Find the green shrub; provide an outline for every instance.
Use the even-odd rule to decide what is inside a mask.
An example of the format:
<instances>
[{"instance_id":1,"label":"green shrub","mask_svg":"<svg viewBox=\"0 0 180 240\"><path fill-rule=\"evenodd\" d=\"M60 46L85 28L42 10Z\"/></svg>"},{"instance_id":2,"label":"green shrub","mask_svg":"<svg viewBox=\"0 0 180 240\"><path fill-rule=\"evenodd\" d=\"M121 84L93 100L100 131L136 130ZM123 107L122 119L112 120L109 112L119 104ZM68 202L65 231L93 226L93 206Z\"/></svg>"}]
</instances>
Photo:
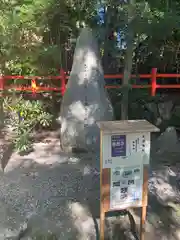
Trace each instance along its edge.
<instances>
[{"instance_id":1,"label":"green shrub","mask_svg":"<svg viewBox=\"0 0 180 240\"><path fill-rule=\"evenodd\" d=\"M12 135L12 136L14 147L18 152L25 152L31 149L32 147L32 139L33 133L36 128L41 126L43 127L47 127L51 125L52 121L52 115L47 112L44 105L41 101L37 100L24 100L21 96L16 98L12 97L6 97L4 100L3 107L5 115L5 124L12 129L13 134Z\"/></svg>"}]
</instances>

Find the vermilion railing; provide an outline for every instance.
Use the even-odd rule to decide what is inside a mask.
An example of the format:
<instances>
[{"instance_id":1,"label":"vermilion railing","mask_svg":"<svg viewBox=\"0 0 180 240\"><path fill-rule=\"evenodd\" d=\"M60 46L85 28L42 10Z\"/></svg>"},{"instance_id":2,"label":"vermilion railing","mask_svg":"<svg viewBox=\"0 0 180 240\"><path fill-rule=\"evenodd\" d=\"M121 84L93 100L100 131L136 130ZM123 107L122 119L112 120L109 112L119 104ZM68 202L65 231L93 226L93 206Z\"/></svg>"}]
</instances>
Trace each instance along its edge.
<instances>
[{"instance_id":1,"label":"vermilion railing","mask_svg":"<svg viewBox=\"0 0 180 240\"><path fill-rule=\"evenodd\" d=\"M33 95L41 91L53 91L60 92L62 96L63 96L66 90L66 81L69 77L64 71L62 68L60 71L60 75L58 76L45 76L47 77L39 76L1 76L0 79L0 91L11 89L13 89L17 91L30 91L34 94ZM157 73L157 68L152 68L151 73L149 74L142 74L138 75L138 79L139 78L148 79L150 79L150 84L132 84L131 86L132 88L141 89L151 89L151 96L155 96L156 94L156 90L159 89L180 89L180 84L157 84L157 78L180 78L180 74L163 74ZM57 80L61 80L61 86L60 88L50 87L37 86L37 84L36 80L41 80L39 79L44 80L42 79ZM31 81L31 86L24 86L14 85L6 86L6 84L5 84L7 80L13 80L11 79L22 80L22 79L26 80L30 79ZM109 75L111 74L103 76L106 79L121 79L123 78L123 74L115 74ZM120 85L106 85L105 88L111 89L115 88L119 88L123 87L119 84ZM131 79L132 78L136 79L137 75L131 75Z\"/></svg>"}]
</instances>

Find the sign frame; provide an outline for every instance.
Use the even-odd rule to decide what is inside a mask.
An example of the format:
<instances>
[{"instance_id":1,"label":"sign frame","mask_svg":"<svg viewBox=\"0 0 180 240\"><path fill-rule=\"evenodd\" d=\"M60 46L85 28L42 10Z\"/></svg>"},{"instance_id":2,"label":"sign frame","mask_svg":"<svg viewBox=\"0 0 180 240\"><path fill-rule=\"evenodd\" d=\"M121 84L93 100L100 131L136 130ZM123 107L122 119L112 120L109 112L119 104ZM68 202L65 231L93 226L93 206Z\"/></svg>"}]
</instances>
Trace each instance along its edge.
<instances>
[{"instance_id":1,"label":"sign frame","mask_svg":"<svg viewBox=\"0 0 180 240\"><path fill-rule=\"evenodd\" d=\"M121 121L116 121L98 122L97 124L100 129L100 240L104 240L105 227L104 223L105 219L105 213L119 210L128 209L124 208L110 209L110 200L111 168L103 168L103 138L105 134L110 136L117 135L125 136L125 140L127 137L127 135L132 133L134 134L138 133L151 132L158 132L159 129L145 120L125 120ZM141 207L140 233L140 240L144 240L145 234L145 226L147 210L148 198L148 170L149 166L146 161L144 165L142 161L143 180L142 183L142 201L140 206L136 204L132 204L127 208L134 208ZM124 154L124 149L118 144L118 149L116 153L118 152L118 157L123 152ZM132 166L136 164L132 162ZM110 146L111 150L112 152L112 146ZM112 145L112 140L111 143Z\"/></svg>"}]
</instances>

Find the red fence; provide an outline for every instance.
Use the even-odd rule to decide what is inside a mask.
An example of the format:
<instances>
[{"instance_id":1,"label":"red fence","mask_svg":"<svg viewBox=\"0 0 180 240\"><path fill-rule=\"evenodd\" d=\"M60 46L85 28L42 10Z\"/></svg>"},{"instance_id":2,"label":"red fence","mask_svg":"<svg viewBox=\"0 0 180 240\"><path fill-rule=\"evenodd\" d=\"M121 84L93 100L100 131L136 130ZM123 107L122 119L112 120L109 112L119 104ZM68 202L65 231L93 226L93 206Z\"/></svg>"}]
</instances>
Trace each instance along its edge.
<instances>
[{"instance_id":1,"label":"red fence","mask_svg":"<svg viewBox=\"0 0 180 240\"><path fill-rule=\"evenodd\" d=\"M66 88L66 79L70 78L66 74L62 68L60 71L60 75L58 76L45 76L47 77L39 76L1 76L0 79L0 91L11 89L13 89L17 91L30 91L34 94L35 94L41 91L53 91L60 92L63 96L65 92ZM180 84L160 84L162 85L157 84L157 78L180 78L180 74L163 74L157 73L157 68L152 68L151 73L149 74L141 74L137 77L145 79L150 79L150 84L143 85L141 84L131 84L132 88L141 89L151 89L151 96L155 96L156 94L156 90L159 89L180 89ZM59 88L51 87L47 87L37 86L37 84L36 80L41 80L39 79L60 80L61 82L61 87ZM6 86L6 81L8 80L12 80L12 79L16 80L21 79L27 80L30 79L31 81L31 86L24 86L14 85ZM104 78L107 79L121 79L123 78L123 74L114 74L112 75L105 75ZM109 89L117 88L121 88L121 85L106 85L105 87ZM136 79L137 75L131 75L131 79L132 78Z\"/></svg>"}]
</instances>

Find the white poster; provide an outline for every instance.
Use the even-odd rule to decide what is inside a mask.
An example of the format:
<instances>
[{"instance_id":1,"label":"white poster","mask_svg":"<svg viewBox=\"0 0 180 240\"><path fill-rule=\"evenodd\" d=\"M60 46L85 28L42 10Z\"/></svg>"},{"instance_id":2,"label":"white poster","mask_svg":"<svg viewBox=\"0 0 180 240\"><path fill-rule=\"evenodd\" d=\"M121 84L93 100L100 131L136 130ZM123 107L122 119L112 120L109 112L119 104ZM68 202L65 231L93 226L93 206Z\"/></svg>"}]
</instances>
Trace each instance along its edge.
<instances>
[{"instance_id":1,"label":"white poster","mask_svg":"<svg viewBox=\"0 0 180 240\"><path fill-rule=\"evenodd\" d=\"M143 177L143 169L141 165L136 165L138 166L126 167L117 167L113 169L111 169L111 176L110 197L110 208L113 209L122 209L138 203L137 207L138 205L139 207L142 203L142 197Z\"/></svg>"},{"instance_id":2,"label":"white poster","mask_svg":"<svg viewBox=\"0 0 180 240\"><path fill-rule=\"evenodd\" d=\"M135 165L144 164L149 164L150 146L150 133L129 133L131 134L122 135L124 134L118 135L104 135L103 138L102 154L103 162L103 168L113 168L117 167L121 165L131 166L133 162Z\"/></svg>"}]
</instances>

